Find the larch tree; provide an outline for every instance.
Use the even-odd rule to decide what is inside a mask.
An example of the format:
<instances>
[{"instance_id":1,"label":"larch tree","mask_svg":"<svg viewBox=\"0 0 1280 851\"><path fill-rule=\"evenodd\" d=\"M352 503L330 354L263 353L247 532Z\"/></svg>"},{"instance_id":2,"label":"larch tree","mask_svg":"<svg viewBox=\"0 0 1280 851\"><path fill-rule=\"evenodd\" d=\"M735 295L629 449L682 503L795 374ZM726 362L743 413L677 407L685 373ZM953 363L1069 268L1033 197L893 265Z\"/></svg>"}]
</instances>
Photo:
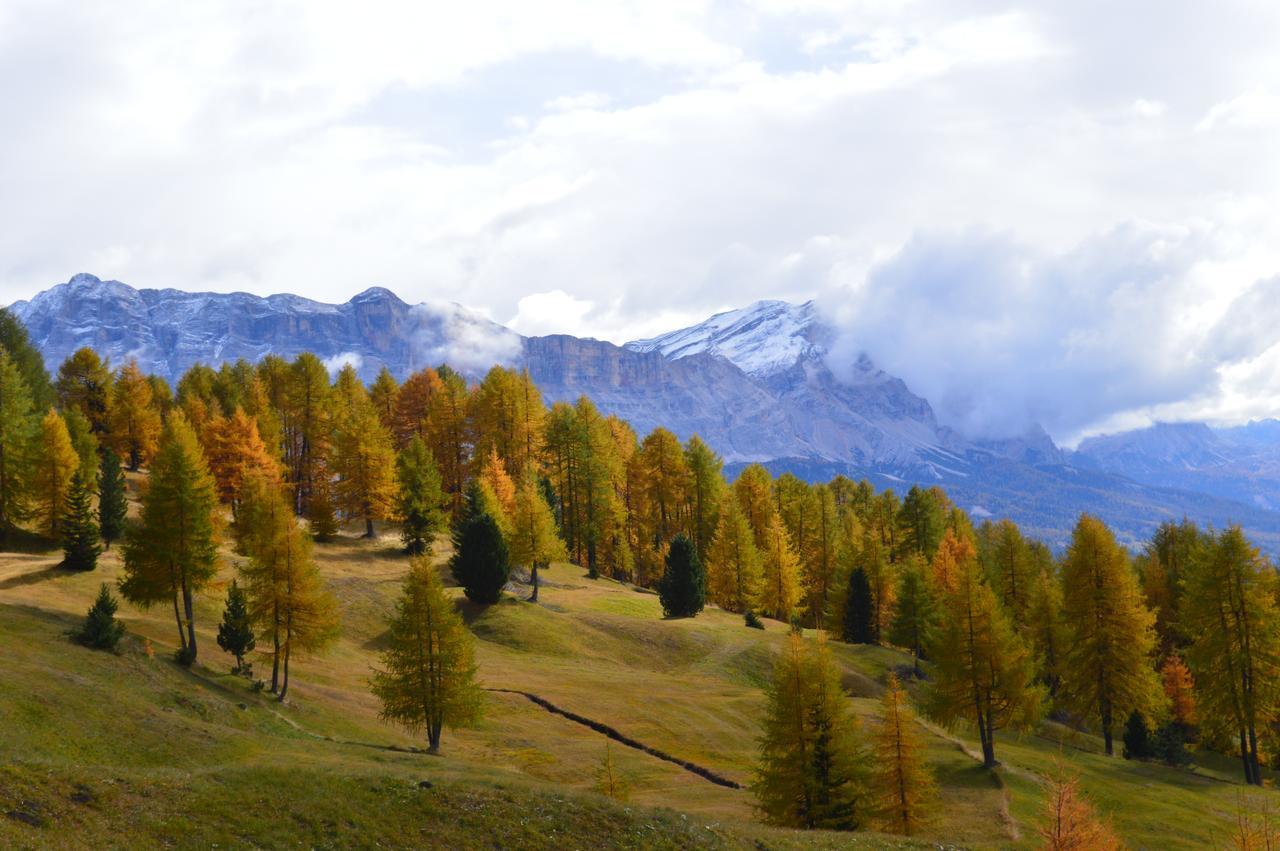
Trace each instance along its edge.
<instances>
[{"instance_id":1,"label":"larch tree","mask_svg":"<svg viewBox=\"0 0 1280 851\"><path fill-rule=\"evenodd\" d=\"M98 477L99 496L98 503L98 519L100 535L107 549L124 535L128 507L126 480L117 455L108 447L103 450Z\"/></svg>"},{"instance_id":2,"label":"larch tree","mask_svg":"<svg viewBox=\"0 0 1280 851\"><path fill-rule=\"evenodd\" d=\"M1247 784L1262 785L1260 738L1268 736L1280 713L1280 612L1277 607L1275 571L1248 540L1238 526L1230 526L1207 543L1185 566L1185 588L1181 605L1182 626L1190 640L1185 657L1195 679L1201 724L1209 736L1237 742Z\"/></svg>"},{"instance_id":3,"label":"larch tree","mask_svg":"<svg viewBox=\"0 0 1280 851\"><path fill-rule=\"evenodd\" d=\"M861 826L867 820L869 806L864 735L840 686L839 673L823 643L811 647L799 634L792 634L779 659L766 692L767 704L760 745L760 761L752 788L761 811L769 822L787 827L850 830Z\"/></svg>"},{"instance_id":4,"label":"larch tree","mask_svg":"<svg viewBox=\"0 0 1280 851\"><path fill-rule=\"evenodd\" d=\"M1049 779L1049 789L1045 799L1042 821L1038 829L1043 851L1120 851L1124 847L1108 823L1099 819L1090 803L1081 791L1078 778L1068 775L1060 760L1055 775Z\"/></svg>"},{"instance_id":5,"label":"larch tree","mask_svg":"<svg viewBox=\"0 0 1280 851\"><path fill-rule=\"evenodd\" d=\"M438 753L443 727L467 727L480 719L483 706L483 693L475 681L474 643L452 601L446 594L438 573L424 558L417 558L411 566L389 627L388 648L381 656L381 668L374 672L371 684L373 692L382 704L381 718L402 724L412 732L426 731L430 753Z\"/></svg>"},{"instance_id":6,"label":"larch tree","mask_svg":"<svg viewBox=\"0 0 1280 851\"><path fill-rule=\"evenodd\" d=\"M142 497L139 521L128 528L124 548L124 572L120 590L126 599L144 608L171 600L180 640L179 660L188 666L197 660L197 646L194 619L194 598L216 574L217 562L216 488L195 432L182 414L176 412L169 417L150 467L150 479Z\"/></svg>"},{"instance_id":7,"label":"larch tree","mask_svg":"<svg viewBox=\"0 0 1280 851\"><path fill-rule=\"evenodd\" d=\"M723 473L723 460L698 436L694 435L687 442L684 450L686 467L688 471L685 512L689 519L688 527L700 560L706 563L720 514L720 507L726 488Z\"/></svg>"},{"instance_id":8,"label":"larch tree","mask_svg":"<svg viewBox=\"0 0 1280 851\"><path fill-rule=\"evenodd\" d=\"M760 604L761 610L773 617L782 620L788 619L800 600L799 561L793 549L786 529L776 509L771 507L766 521L761 548L763 581L761 589Z\"/></svg>"},{"instance_id":9,"label":"larch tree","mask_svg":"<svg viewBox=\"0 0 1280 851\"><path fill-rule=\"evenodd\" d=\"M937 602L925 572L926 568L920 556L908 559L902 573L888 639L897 646L907 648L912 654L914 670L918 677L921 673L920 662L932 640L932 635L939 617Z\"/></svg>"},{"instance_id":10,"label":"larch tree","mask_svg":"<svg viewBox=\"0 0 1280 851\"><path fill-rule=\"evenodd\" d=\"M361 390L341 416L337 425L334 443L333 466L337 475L336 490L339 505L346 518L364 520L366 538L375 537L374 521L387 518L393 513L395 496L395 456L391 436L383 426L367 396Z\"/></svg>"},{"instance_id":11,"label":"larch tree","mask_svg":"<svg viewBox=\"0 0 1280 851\"><path fill-rule=\"evenodd\" d=\"M118 371L112 391L108 418L110 440L114 449L127 461L130 471L137 471L141 465L148 463L155 451L162 425L160 415L154 405L151 385L134 360Z\"/></svg>"},{"instance_id":12,"label":"larch tree","mask_svg":"<svg viewBox=\"0 0 1280 851\"><path fill-rule=\"evenodd\" d=\"M1061 681L1069 637L1063 617L1063 593L1061 584L1047 567L1039 571L1031 589L1024 631L1035 657L1039 681L1045 685L1050 698L1056 698Z\"/></svg>"},{"instance_id":13,"label":"larch tree","mask_svg":"<svg viewBox=\"0 0 1280 851\"><path fill-rule=\"evenodd\" d=\"M89 423L94 434L103 435L108 431L108 412L112 388L112 378L108 363L104 362L92 348L81 347L60 364L54 387L57 397L59 409L65 412L74 409L79 411Z\"/></svg>"},{"instance_id":14,"label":"larch tree","mask_svg":"<svg viewBox=\"0 0 1280 851\"><path fill-rule=\"evenodd\" d=\"M952 589L940 598L941 619L929 652L934 665L928 704L932 715L947 724L963 718L977 725L985 768L997 766L994 739L998 729L1027 726L1039 719L1043 691L1033 683L1034 668L1030 653L1013 630L993 591L983 580L976 557L970 556L955 566Z\"/></svg>"},{"instance_id":15,"label":"larch tree","mask_svg":"<svg viewBox=\"0 0 1280 851\"><path fill-rule=\"evenodd\" d=\"M62 411L62 416L73 446L80 461L79 471L87 484L92 488L96 486L100 459L98 438L94 435L90 421L77 409L73 408Z\"/></svg>"},{"instance_id":16,"label":"larch tree","mask_svg":"<svg viewBox=\"0 0 1280 851\"><path fill-rule=\"evenodd\" d=\"M1069 638L1063 656L1062 675L1059 696L1066 707L1084 716L1092 716L1098 720L1107 756L1114 753L1114 731L1134 710L1150 718L1157 712L1159 689L1151 657L1155 646L1154 617L1145 605L1127 554L1101 520L1084 514L1078 522L1062 565L1063 615Z\"/></svg>"},{"instance_id":17,"label":"larch tree","mask_svg":"<svg viewBox=\"0 0 1280 851\"><path fill-rule=\"evenodd\" d=\"M60 536L67 498L73 477L80 467L80 459L73 446L64 420L51 408L40 423L36 446L36 458L30 481L31 491L42 533L49 537L56 539Z\"/></svg>"},{"instance_id":18,"label":"larch tree","mask_svg":"<svg viewBox=\"0 0 1280 851\"><path fill-rule=\"evenodd\" d=\"M753 531L756 537L757 548L764 551L766 543L766 531L772 517L777 512L772 496L772 477L766 468L759 464L751 464L742 470L732 487L734 497Z\"/></svg>"},{"instance_id":19,"label":"larch tree","mask_svg":"<svg viewBox=\"0 0 1280 851\"><path fill-rule=\"evenodd\" d=\"M1166 657L1160 668L1161 683L1169 706L1170 720L1174 723L1180 725L1184 732L1196 726L1198 722L1194 680L1190 670L1178 654L1173 653Z\"/></svg>"},{"instance_id":20,"label":"larch tree","mask_svg":"<svg viewBox=\"0 0 1280 851\"><path fill-rule=\"evenodd\" d=\"M925 759L926 745L904 692L895 676L891 672L882 700L878 719L879 723L873 737L872 751L875 757L871 787L874 791L876 820L881 829L892 833L910 836L929 821L931 808L935 804L936 786Z\"/></svg>"},{"instance_id":21,"label":"larch tree","mask_svg":"<svg viewBox=\"0 0 1280 851\"><path fill-rule=\"evenodd\" d=\"M961 566L969 560L977 558L977 550L973 541L968 536L947 528L931 561L931 573L934 589L940 594L947 594L956 588L956 577Z\"/></svg>"},{"instance_id":22,"label":"larch tree","mask_svg":"<svg viewBox=\"0 0 1280 851\"><path fill-rule=\"evenodd\" d=\"M230 416L215 415L205 426L203 445L208 463L215 480L220 499L232 508L233 514L238 508L244 481L248 475L263 472L279 475L276 461L259 434L256 420L245 412L243 408L237 407Z\"/></svg>"},{"instance_id":23,"label":"larch tree","mask_svg":"<svg viewBox=\"0 0 1280 851\"><path fill-rule=\"evenodd\" d=\"M401 538L409 555L421 555L429 552L435 536L444 526L444 499L440 476L430 452L420 437L415 434L396 458L397 503L396 511L401 523Z\"/></svg>"},{"instance_id":24,"label":"larch tree","mask_svg":"<svg viewBox=\"0 0 1280 851\"><path fill-rule=\"evenodd\" d=\"M825 485L816 485L810 495L810 530L808 551L803 560L802 576L807 608L813 618L815 628L824 628L833 603L833 585L836 580L838 557L842 547L844 527L841 523L835 499L831 489Z\"/></svg>"},{"instance_id":25,"label":"larch tree","mask_svg":"<svg viewBox=\"0 0 1280 851\"><path fill-rule=\"evenodd\" d=\"M290 508L282 486L272 475L259 475L246 479L242 509L235 526L241 550L249 559L240 569L248 601L249 614L259 630L258 637L269 644L272 661L271 689L282 703L286 699L290 681L290 661L295 654L319 652L337 637L338 622L336 601L326 587L314 563L310 540L303 532Z\"/></svg>"},{"instance_id":26,"label":"larch tree","mask_svg":"<svg viewBox=\"0 0 1280 851\"><path fill-rule=\"evenodd\" d=\"M433 398L445 389L437 370L428 368L416 372L407 377L396 394L391 429L396 445L402 448L415 436L429 442L428 419Z\"/></svg>"},{"instance_id":27,"label":"larch tree","mask_svg":"<svg viewBox=\"0 0 1280 851\"><path fill-rule=\"evenodd\" d=\"M464 378L447 366L436 371L440 385L429 399L425 421L427 442L440 471L445 492L450 500L454 520L462 515L471 450L470 419L470 398Z\"/></svg>"},{"instance_id":28,"label":"larch tree","mask_svg":"<svg viewBox=\"0 0 1280 851\"><path fill-rule=\"evenodd\" d=\"M568 558L566 548L558 533L550 505L546 501L530 467L526 467L515 495L515 503L509 532L509 549L511 562L529 567L531 587L530 602L537 602L539 589L538 572L540 567L548 567L551 562Z\"/></svg>"},{"instance_id":29,"label":"larch tree","mask_svg":"<svg viewBox=\"0 0 1280 851\"><path fill-rule=\"evenodd\" d=\"M898 549L894 554L895 558L904 557L913 553L927 560L932 558L938 547L944 534L947 504L944 496L937 489L912 486L903 501L897 515L897 524L902 531Z\"/></svg>"},{"instance_id":30,"label":"larch tree","mask_svg":"<svg viewBox=\"0 0 1280 851\"><path fill-rule=\"evenodd\" d=\"M312 502L317 490L323 490L325 499L333 496L327 490L332 472L327 463L330 455L332 423L331 401L333 395L326 368L316 356L310 353L302 353L278 376L282 384L280 406L285 465L292 485L296 514L325 520L323 513L312 513ZM331 512L327 519L332 522Z\"/></svg>"},{"instance_id":31,"label":"larch tree","mask_svg":"<svg viewBox=\"0 0 1280 851\"><path fill-rule=\"evenodd\" d=\"M758 608L762 590L763 576L760 557L755 545L754 534L734 499L726 499L722 506L719 522L709 548L707 562L707 588L710 599L724 610L737 613L753 611Z\"/></svg>"},{"instance_id":32,"label":"larch tree","mask_svg":"<svg viewBox=\"0 0 1280 851\"><path fill-rule=\"evenodd\" d=\"M384 365L378 374L369 392L370 400L380 420L389 433L394 433L396 404L399 391L399 385L389 369Z\"/></svg>"},{"instance_id":33,"label":"larch tree","mask_svg":"<svg viewBox=\"0 0 1280 851\"><path fill-rule=\"evenodd\" d=\"M16 364L5 350L0 349L0 535L7 536L23 521L30 517L31 507L29 489L34 459L34 441L36 425L31 394ZM0 319L5 313L0 309Z\"/></svg>"},{"instance_id":34,"label":"larch tree","mask_svg":"<svg viewBox=\"0 0 1280 851\"><path fill-rule=\"evenodd\" d=\"M1036 578L1028 546L1019 529L1013 522L1006 519L991 525L988 532L980 542L979 557L985 568L990 582L1016 629L1020 630L1028 624L1033 586Z\"/></svg>"}]
</instances>

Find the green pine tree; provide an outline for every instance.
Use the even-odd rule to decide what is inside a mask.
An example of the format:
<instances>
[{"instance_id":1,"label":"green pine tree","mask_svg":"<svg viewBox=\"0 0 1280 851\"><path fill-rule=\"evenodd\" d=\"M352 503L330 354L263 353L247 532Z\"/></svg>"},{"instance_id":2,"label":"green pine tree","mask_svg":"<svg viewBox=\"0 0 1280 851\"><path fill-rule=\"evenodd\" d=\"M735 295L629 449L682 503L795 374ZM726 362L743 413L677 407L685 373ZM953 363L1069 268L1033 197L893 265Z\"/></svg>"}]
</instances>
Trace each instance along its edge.
<instances>
[{"instance_id":1,"label":"green pine tree","mask_svg":"<svg viewBox=\"0 0 1280 851\"><path fill-rule=\"evenodd\" d=\"M89 571L95 569L101 549L99 542L99 529L94 520L91 488L78 469L73 475L65 506L65 516L61 530L64 558L62 565L66 570Z\"/></svg>"},{"instance_id":2,"label":"green pine tree","mask_svg":"<svg viewBox=\"0 0 1280 851\"><path fill-rule=\"evenodd\" d=\"M433 538L443 525L444 519L442 508L444 501L441 479L433 457L420 437L415 435L396 460L396 476L399 487L397 509L402 525L401 536L406 552L411 555L421 555L429 552Z\"/></svg>"},{"instance_id":3,"label":"green pine tree","mask_svg":"<svg viewBox=\"0 0 1280 851\"><path fill-rule=\"evenodd\" d=\"M124 534L127 511L126 480L119 458L112 449L108 448L103 451L98 477L99 497L98 515L101 538L108 550L113 541L120 539Z\"/></svg>"},{"instance_id":4,"label":"green pine tree","mask_svg":"<svg viewBox=\"0 0 1280 851\"><path fill-rule=\"evenodd\" d=\"M34 461L34 438L37 424L30 392L19 368L4 349L0 347L0 535L8 535L23 521L31 516L31 497L29 485ZM0 310L0 321L8 314Z\"/></svg>"},{"instance_id":5,"label":"green pine tree","mask_svg":"<svg viewBox=\"0 0 1280 851\"><path fill-rule=\"evenodd\" d=\"M245 663L244 656L255 648L256 643L253 625L248 610L248 600L244 591L234 579L228 589L223 618L218 630L217 641L218 646L235 657L236 665L232 670L232 674L243 674L248 675L251 671L251 664Z\"/></svg>"},{"instance_id":6,"label":"green pine tree","mask_svg":"<svg viewBox=\"0 0 1280 851\"><path fill-rule=\"evenodd\" d=\"M88 648L114 651L125 631L124 625L114 617L118 609L118 603L111 594L109 586L103 582L93 605L89 610L81 629L74 634L74 639Z\"/></svg>"},{"instance_id":7,"label":"green pine tree","mask_svg":"<svg viewBox=\"0 0 1280 851\"><path fill-rule=\"evenodd\" d=\"M937 605L924 573L923 561L912 559L902 574L889 635L890 641L897 646L908 648L912 653L915 673L918 677L921 673L920 662L929 644L937 621Z\"/></svg>"},{"instance_id":8,"label":"green pine tree","mask_svg":"<svg viewBox=\"0 0 1280 851\"><path fill-rule=\"evenodd\" d=\"M693 543L684 534L679 534L671 541L665 561L665 571L658 583L657 588L665 615L669 617L695 617L705 606L705 573Z\"/></svg>"},{"instance_id":9,"label":"green pine tree","mask_svg":"<svg viewBox=\"0 0 1280 851\"><path fill-rule=\"evenodd\" d=\"M845 642L862 644L873 643L873 605L871 587L865 570L859 565L850 572L843 621L842 638Z\"/></svg>"},{"instance_id":10,"label":"green pine tree","mask_svg":"<svg viewBox=\"0 0 1280 851\"><path fill-rule=\"evenodd\" d=\"M481 507L483 501L479 487L474 483L468 490L462 518L456 526L453 535L454 553L450 561L451 571L469 599L480 604L492 604L497 602L508 579L510 570L508 549L496 520Z\"/></svg>"}]
</instances>

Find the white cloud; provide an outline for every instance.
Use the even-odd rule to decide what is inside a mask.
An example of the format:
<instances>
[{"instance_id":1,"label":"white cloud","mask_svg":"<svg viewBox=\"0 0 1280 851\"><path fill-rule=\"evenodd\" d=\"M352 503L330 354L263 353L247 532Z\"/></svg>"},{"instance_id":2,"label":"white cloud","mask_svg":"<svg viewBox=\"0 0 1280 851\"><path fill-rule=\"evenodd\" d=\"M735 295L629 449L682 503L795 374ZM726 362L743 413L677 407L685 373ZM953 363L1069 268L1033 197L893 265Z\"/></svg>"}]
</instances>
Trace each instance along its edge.
<instances>
[{"instance_id":1,"label":"white cloud","mask_svg":"<svg viewBox=\"0 0 1280 851\"><path fill-rule=\"evenodd\" d=\"M338 302L377 280L411 301L461 302L542 332L568 331L621 341L649 335L764 296L890 306L906 299L872 294L884 281L931 298L990 333L973 344L1009 373L999 394L980 370L939 367L933 379L887 333L904 320L890 311L874 342L921 390L936 389L959 421L997 423L1005 412L1041 412L1065 432L1129 411L1180 403L1188 411L1243 410L1224 395L1258 385L1200 337L1239 291L1280 271L1280 132L1273 95L1258 82L1280 79L1280 6L1243 0L1222 4L1145 0L1122 14L1099 2L990 3L985 0L756 0L732 5L699 0L439 4L302 2L239 4L199 0L158 10L143 0L104 6L56 2L0 5L0 96L7 114L0 163L0 300L20 298L84 270L146 286L287 291ZM1148 381L1115 384L1102 374L1096 399L1083 378L1113 355ZM1126 312L1094 321L1053 301L1066 281L1098 310ZM475 324L475 358L510 355L505 336ZM902 276L960 266L957 292ZM1054 411L1044 387L1069 385L1080 411ZM1120 345L1134 316L1132 339L1153 338L1146 360ZM940 356L924 329L907 328L901 337ZM916 306L949 333L960 333L940 307ZM423 338L423 357L469 358L467 351L437 351ZM1060 374L1038 364L1054 350ZM1187 339L1203 362L1185 364ZM1053 337L1053 350L1022 325Z\"/></svg>"},{"instance_id":2,"label":"white cloud","mask_svg":"<svg viewBox=\"0 0 1280 851\"><path fill-rule=\"evenodd\" d=\"M363 358L361 354L349 351L336 354L328 358L321 360L324 366L331 376L334 376L346 366L350 366L358 371L361 367L363 363Z\"/></svg>"}]
</instances>

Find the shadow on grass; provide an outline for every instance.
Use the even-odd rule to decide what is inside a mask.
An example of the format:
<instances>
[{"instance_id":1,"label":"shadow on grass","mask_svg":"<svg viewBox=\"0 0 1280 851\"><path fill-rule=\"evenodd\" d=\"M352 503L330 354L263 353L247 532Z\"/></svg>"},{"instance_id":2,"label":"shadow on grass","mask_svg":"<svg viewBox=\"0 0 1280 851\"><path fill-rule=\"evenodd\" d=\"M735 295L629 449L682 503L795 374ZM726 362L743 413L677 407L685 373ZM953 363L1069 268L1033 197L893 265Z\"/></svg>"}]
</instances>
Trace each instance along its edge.
<instances>
[{"instance_id":1,"label":"shadow on grass","mask_svg":"<svg viewBox=\"0 0 1280 851\"><path fill-rule=\"evenodd\" d=\"M0 536L0 551L27 554L48 554L60 550L57 542L49 538L24 529L12 529Z\"/></svg>"}]
</instances>

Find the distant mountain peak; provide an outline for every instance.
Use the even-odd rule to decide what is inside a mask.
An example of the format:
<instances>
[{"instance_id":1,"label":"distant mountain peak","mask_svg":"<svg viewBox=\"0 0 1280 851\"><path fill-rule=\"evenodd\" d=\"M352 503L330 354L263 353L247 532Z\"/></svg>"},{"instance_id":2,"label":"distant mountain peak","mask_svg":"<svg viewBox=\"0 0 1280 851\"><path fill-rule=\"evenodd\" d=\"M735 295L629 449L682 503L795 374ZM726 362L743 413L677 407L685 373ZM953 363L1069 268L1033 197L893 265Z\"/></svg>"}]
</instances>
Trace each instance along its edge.
<instances>
[{"instance_id":1,"label":"distant mountain peak","mask_svg":"<svg viewBox=\"0 0 1280 851\"><path fill-rule=\"evenodd\" d=\"M763 377L788 369L809 355L824 351L815 333L819 324L814 303L810 301L799 305L777 300L761 300L746 307L716 314L701 323L651 338L627 343L624 348L640 352L656 351L674 360L702 353L718 355L733 363L749 375Z\"/></svg>"}]
</instances>

